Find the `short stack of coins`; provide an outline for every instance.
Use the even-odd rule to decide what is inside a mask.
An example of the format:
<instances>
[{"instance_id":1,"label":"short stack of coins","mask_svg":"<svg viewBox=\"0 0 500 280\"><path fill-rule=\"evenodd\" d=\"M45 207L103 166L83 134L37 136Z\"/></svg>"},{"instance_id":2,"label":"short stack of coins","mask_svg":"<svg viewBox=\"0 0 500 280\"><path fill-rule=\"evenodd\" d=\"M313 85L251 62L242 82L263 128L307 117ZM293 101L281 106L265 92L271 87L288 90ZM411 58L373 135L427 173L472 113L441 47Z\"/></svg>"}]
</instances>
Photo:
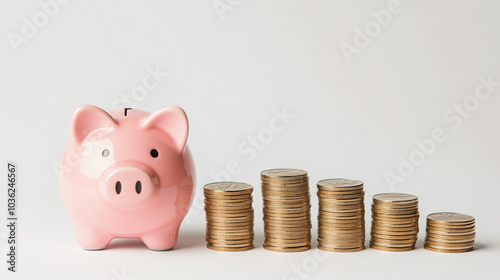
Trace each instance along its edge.
<instances>
[{"instance_id":1,"label":"short stack of coins","mask_svg":"<svg viewBox=\"0 0 500 280\"><path fill-rule=\"evenodd\" d=\"M475 218L471 216L463 214L448 212L443 212L441 213L435 213L427 216L427 221L426 236L424 248L428 250L446 253L456 253L472 251L475 237Z\"/></svg>"},{"instance_id":2,"label":"short stack of coins","mask_svg":"<svg viewBox=\"0 0 500 280\"><path fill-rule=\"evenodd\" d=\"M253 187L247 183L229 182L219 182L205 185L204 190L206 218L207 223L206 234L207 248L219 251L241 251L248 250L253 248L254 234L254 211L252 205L252 197Z\"/></svg>"},{"instance_id":3,"label":"short stack of coins","mask_svg":"<svg viewBox=\"0 0 500 280\"><path fill-rule=\"evenodd\" d=\"M357 180L339 179L328 179L317 182L319 204L318 227L318 248L322 250L336 252L353 252L365 249L365 218L363 182Z\"/></svg>"},{"instance_id":4,"label":"short stack of coins","mask_svg":"<svg viewBox=\"0 0 500 280\"><path fill-rule=\"evenodd\" d=\"M264 248L268 250L282 252L296 252L308 250L311 246L311 236L310 197L308 179L308 175L306 171L294 169L274 169L261 172L263 203L264 234L265 234Z\"/></svg>"},{"instance_id":5,"label":"short stack of coins","mask_svg":"<svg viewBox=\"0 0 500 280\"><path fill-rule=\"evenodd\" d=\"M414 195L398 193L388 193L384 194L378 194L373 197L372 214L372 223L370 248L387 251L408 251L414 249L419 230L418 223L419 219L418 202L418 197Z\"/></svg>"}]
</instances>

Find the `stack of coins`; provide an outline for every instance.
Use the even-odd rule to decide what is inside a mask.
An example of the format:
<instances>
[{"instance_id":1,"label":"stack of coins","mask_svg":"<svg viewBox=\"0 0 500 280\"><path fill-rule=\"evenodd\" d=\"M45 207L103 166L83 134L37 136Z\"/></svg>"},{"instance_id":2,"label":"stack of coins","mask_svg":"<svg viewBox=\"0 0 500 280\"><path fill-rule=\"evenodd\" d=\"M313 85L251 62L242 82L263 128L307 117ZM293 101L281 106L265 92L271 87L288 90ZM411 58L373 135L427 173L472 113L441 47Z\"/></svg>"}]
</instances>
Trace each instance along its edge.
<instances>
[{"instance_id":1,"label":"stack of coins","mask_svg":"<svg viewBox=\"0 0 500 280\"><path fill-rule=\"evenodd\" d=\"M318 248L322 250L336 252L351 252L363 250L365 247L365 219L363 182L355 180L341 179L328 179L317 182L318 191L317 193L319 200L318 231Z\"/></svg>"},{"instance_id":2,"label":"stack of coins","mask_svg":"<svg viewBox=\"0 0 500 280\"><path fill-rule=\"evenodd\" d=\"M263 201L264 227L265 235L264 248L268 250L282 252L297 252L310 249L311 237L310 198L308 180L308 175L306 171L293 169L274 169L261 172Z\"/></svg>"},{"instance_id":3,"label":"stack of coins","mask_svg":"<svg viewBox=\"0 0 500 280\"><path fill-rule=\"evenodd\" d=\"M388 193L386 194L378 194L373 197L372 214L372 223L370 247L375 249L387 251L406 251L414 249L419 229L418 226L419 215L418 208L418 197L414 195L398 193Z\"/></svg>"},{"instance_id":4,"label":"stack of coins","mask_svg":"<svg viewBox=\"0 0 500 280\"><path fill-rule=\"evenodd\" d=\"M463 214L447 212L440 213L435 213L427 216L427 233L424 246L428 250L447 253L456 253L472 251L475 237L475 218L471 216Z\"/></svg>"},{"instance_id":5,"label":"stack of coins","mask_svg":"<svg viewBox=\"0 0 500 280\"><path fill-rule=\"evenodd\" d=\"M220 182L205 185L204 189L206 218L207 224L206 234L207 248L219 251L241 251L248 250L253 248L254 233L253 229L254 223L254 212L252 206L252 195L253 187L249 184L233 182Z\"/></svg>"}]
</instances>

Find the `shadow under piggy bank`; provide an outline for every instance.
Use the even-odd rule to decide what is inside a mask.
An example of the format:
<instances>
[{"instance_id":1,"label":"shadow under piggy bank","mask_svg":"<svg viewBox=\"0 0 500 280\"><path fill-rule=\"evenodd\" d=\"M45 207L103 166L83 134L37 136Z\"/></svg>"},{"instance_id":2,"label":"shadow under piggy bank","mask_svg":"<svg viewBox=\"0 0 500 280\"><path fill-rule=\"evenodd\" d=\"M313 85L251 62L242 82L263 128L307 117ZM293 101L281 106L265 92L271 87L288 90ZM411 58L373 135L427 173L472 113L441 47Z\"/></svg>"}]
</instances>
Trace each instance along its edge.
<instances>
[{"instance_id":1,"label":"shadow under piggy bank","mask_svg":"<svg viewBox=\"0 0 500 280\"><path fill-rule=\"evenodd\" d=\"M197 232L192 231L188 232L183 232L179 234L178 241L176 245L173 249L168 250L158 251L161 252L173 250L179 250L194 247L202 247L206 246L205 236L205 232ZM136 238L117 238L112 240L108 246L103 250L114 249L132 249L143 250L148 248L140 239Z\"/></svg>"}]
</instances>

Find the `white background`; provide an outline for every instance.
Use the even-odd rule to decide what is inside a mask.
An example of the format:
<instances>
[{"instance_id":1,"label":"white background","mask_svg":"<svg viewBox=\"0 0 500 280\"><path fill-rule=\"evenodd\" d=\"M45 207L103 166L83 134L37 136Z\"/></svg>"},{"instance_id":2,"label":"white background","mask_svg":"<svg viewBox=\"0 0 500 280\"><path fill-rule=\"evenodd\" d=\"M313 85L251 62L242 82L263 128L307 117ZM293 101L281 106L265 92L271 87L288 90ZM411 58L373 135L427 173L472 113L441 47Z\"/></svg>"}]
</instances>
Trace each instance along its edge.
<instances>
[{"instance_id":1,"label":"white background","mask_svg":"<svg viewBox=\"0 0 500 280\"><path fill-rule=\"evenodd\" d=\"M0 8L1 162L16 161L19 168L19 228L18 273L7 272L4 260L0 266L0 278L7 279L372 279L498 279L500 251L500 209L498 205L500 160L500 86L495 86L489 97L472 106L479 77L500 81L500 22L498 1L400 1L400 13L392 15L390 22L377 33L348 60L340 48L343 42L355 47L355 28L363 29L374 22L373 11L387 10L388 1L230 1L231 9L219 14L211 1L74 1L64 5L30 38L23 37L24 16L30 21L43 10L37 1L2 1ZM71 221L61 202L55 168L69 134L69 119L80 104L93 104L109 110L125 97L132 98L134 108L152 112L168 105L180 105L188 113L191 129L188 142L194 154L198 174L197 195L188 219L182 226L178 244L172 252L152 252L137 240L116 240L104 251L88 252L78 248ZM396 191L416 194L420 197L421 228L417 250L403 253L390 253L368 249L355 253L324 253L315 248L303 253L273 253L262 248L263 236L259 171L278 167L302 168L309 172L312 197L313 234L316 238L317 200L315 182L337 176L365 181L368 237L371 197L376 193ZM255 185L256 249L239 253L214 252L205 248L202 186L215 180L210 174L222 171L232 160L240 164L230 179ZM464 254L439 254L422 249L426 214L441 211L457 211L475 216L477 221L476 251ZM405 180L391 187L384 175L388 172L396 174L402 159L419 152L415 141L429 138L436 127L442 129L446 137ZM275 110L285 110L295 117L251 158L237 149L241 145L248 145L248 138L264 133L275 116ZM138 100L136 88L148 74L148 66L170 74ZM443 118L455 104L462 104L465 99L473 109L460 124ZM5 259L7 230L3 225L0 230L1 260ZM1 218L6 211L6 183L0 195ZM10 41L13 33L26 39L16 48ZM287 274L296 265L305 275Z\"/></svg>"}]
</instances>

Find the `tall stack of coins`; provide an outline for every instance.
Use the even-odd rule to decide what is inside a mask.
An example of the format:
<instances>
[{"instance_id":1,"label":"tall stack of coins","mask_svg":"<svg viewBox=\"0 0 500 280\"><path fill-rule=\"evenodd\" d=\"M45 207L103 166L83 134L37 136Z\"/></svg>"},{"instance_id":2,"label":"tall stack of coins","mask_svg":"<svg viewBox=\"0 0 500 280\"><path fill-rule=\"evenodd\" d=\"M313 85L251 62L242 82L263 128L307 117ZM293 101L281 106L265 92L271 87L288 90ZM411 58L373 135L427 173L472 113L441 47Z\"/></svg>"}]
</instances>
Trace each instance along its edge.
<instances>
[{"instance_id":1,"label":"tall stack of coins","mask_svg":"<svg viewBox=\"0 0 500 280\"><path fill-rule=\"evenodd\" d=\"M272 170L266 170L261 173L263 199L264 229L265 237L264 248L271 251L288 252L296 252L310 249L311 237L310 199L308 179L308 175L306 171L294 169L274 169Z\"/></svg>"},{"instance_id":2,"label":"tall stack of coins","mask_svg":"<svg viewBox=\"0 0 500 280\"><path fill-rule=\"evenodd\" d=\"M427 233L424 246L428 250L447 253L456 253L472 251L475 237L475 218L471 216L463 214L447 212L440 213L435 213L427 216Z\"/></svg>"},{"instance_id":3,"label":"tall stack of coins","mask_svg":"<svg viewBox=\"0 0 500 280\"><path fill-rule=\"evenodd\" d=\"M252 206L252 195L253 187L247 183L227 182L206 184L204 188L206 217L207 225L206 234L207 248L219 251L241 251L248 250L253 248L254 233L253 229L254 223L254 212Z\"/></svg>"},{"instance_id":4,"label":"tall stack of coins","mask_svg":"<svg viewBox=\"0 0 500 280\"><path fill-rule=\"evenodd\" d=\"M322 250L336 252L351 252L363 250L365 247L365 219L363 182L355 180L343 179L328 179L317 182L318 191L317 193L319 200L318 231L318 248Z\"/></svg>"},{"instance_id":5,"label":"tall stack of coins","mask_svg":"<svg viewBox=\"0 0 500 280\"><path fill-rule=\"evenodd\" d=\"M418 226L419 215L418 208L418 197L414 195L398 193L389 193L385 194L378 194L373 197L372 214L372 224L370 248L387 251L406 251L414 249L419 229Z\"/></svg>"}]
</instances>

